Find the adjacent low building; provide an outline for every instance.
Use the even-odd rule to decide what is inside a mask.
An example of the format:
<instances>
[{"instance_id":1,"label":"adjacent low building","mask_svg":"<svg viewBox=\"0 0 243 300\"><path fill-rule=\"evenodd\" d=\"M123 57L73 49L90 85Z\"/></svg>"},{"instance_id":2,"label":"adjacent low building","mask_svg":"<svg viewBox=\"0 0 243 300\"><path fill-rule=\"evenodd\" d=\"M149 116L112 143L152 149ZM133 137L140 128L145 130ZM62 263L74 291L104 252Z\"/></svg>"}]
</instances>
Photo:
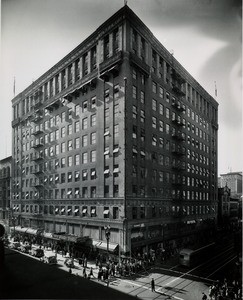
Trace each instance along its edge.
<instances>
[{"instance_id":1,"label":"adjacent low building","mask_svg":"<svg viewBox=\"0 0 243 300\"><path fill-rule=\"evenodd\" d=\"M8 230L9 220L11 216L10 209L10 193L11 173L11 169L12 157L10 156L0 160L0 223L4 226L6 231Z\"/></svg>"},{"instance_id":2,"label":"adjacent low building","mask_svg":"<svg viewBox=\"0 0 243 300\"><path fill-rule=\"evenodd\" d=\"M18 216L18 226L42 231L44 235L57 238L57 233L63 233L60 238L74 241L80 237L89 236L97 248L106 249L108 239L110 252L120 249L120 253L136 253L169 246L179 246L183 243L206 236L216 223L217 209L217 158L218 104L163 46L126 4L76 48L12 100L13 110L13 162L11 203L14 216Z\"/></svg>"}]
</instances>

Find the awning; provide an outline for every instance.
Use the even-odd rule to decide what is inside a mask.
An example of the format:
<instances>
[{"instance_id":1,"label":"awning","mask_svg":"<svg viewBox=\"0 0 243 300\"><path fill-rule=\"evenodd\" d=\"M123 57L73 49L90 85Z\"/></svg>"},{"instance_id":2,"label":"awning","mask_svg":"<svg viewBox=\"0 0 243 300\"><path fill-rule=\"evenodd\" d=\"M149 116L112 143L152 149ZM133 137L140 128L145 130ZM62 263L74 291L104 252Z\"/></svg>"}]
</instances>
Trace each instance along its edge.
<instances>
[{"instance_id":1,"label":"awning","mask_svg":"<svg viewBox=\"0 0 243 300\"><path fill-rule=\"evenodd\" d=\"M91 210L91 214L95 214L96 213L96 209L95 208Z\"/></svg>"},{"instance_id":2,"label":"awning","mask_svg":"<svg viewBox=\"0 0 243 300\"><path fill-rule=\"evenodd\" d=\"M119 172L119 168L115 168L113 171L113 173L118 173Z\"/></svg>"},{"instance_id":3,"label":"awning","mask_svg":"<svg viewBox=\"0 0 243 300\"><path fill-rule=\"evenodd\" d=\"M52 238L53 236L53 234L51 233L44 232L43 235L43 237L48 238Z\"/></svg>"},{"instance_id":4,"label":"awning","mask_svg":"<svg viewBox=\"0 0 243 300\"><path fill-rule=\"evenodd\" d=\"M104 174L109 174L109 169L106 169L104 172Z\"/></svg>"},{"instance_id":5,"label":"awning","mask_svg":"<svg viewBox=\"0 0 243 300\"><path fill-rule=\"evenodd\" d=\"M74 211L75 213L79 212L79 209L75 209Z\"/></svg>"},{"instance_id":6,"label":"awning","mask_svg":"<svg viewBox=\"0 0 243 300\"><path fill-rule=\"evenodd\" d=\"M119 152L119 146L117 149L116 147L113 151L113 153L115 153Z\"/></svg>"},{"instance_id":7,"label":"awning","mask_svg":"<svg viewBox=\"0 0 243 300\"><path fill-rule=\"evenodd\" d=\"M28 228L26 232L26 233L35 235L37 233L37 229Z\"/></svg>"},{"instance_id":8,"label":"awning","mask_svg":"<svg viewBox=\"0 0 243 300\"><path fill-rule=\"evenodd\" d=\"M25 233L28 229L27 227L15 226L17 227L11 227L12 229L16 231Z\"/></svg>"},{"instance_id":9,"label":"awning","mask_svg":"<svg viewBox=\"0 0 243 300\"><path fill-rule=\"evenodd\" d=\"M101 241L92 240L92 242L93 246L101 250L107 250L107 242ZM110 243L110 241L108 246L109 252L114 252L118 246L118 244L114 243Z\"/></svg>"},{"instance_id":10,"label":"awning","mask_svg":"<svg viewBox=\"0 0 243 300\"><path fill-rule=\"evenodd\" d=\"M87 208L84 208L82 211L82 213L87 213Z\"/></svg>"},{"instance_id":11,"label":"awning","mask_svg":"<svg viewBox=\"0 0 243 300\"><path fill-rule=\"evenodd\" d=\"M104 212L104 216L105 215L109 214L109 210L104 210L103 214Z\"/></svg>"}]
</instances>

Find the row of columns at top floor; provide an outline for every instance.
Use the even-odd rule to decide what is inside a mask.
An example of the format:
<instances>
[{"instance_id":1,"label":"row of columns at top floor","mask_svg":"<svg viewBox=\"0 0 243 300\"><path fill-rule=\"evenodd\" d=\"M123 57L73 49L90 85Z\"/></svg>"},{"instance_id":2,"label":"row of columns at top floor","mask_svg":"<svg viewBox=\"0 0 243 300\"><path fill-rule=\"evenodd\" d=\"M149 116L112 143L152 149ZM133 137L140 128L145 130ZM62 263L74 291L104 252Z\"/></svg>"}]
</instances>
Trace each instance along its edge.
<instances>
[{"instance_id":1,"label":"row of columns at top floor","mask_svg":"<svg viewBox=\"0 0 243 300\"><path fill-rule=\"evenodd\" d=\"M43 99L47 99L56 94L89 73L107 58L111 57L116 51L121 51L123 48L126 49L126 41L123 45L123 36L127 35L125 30L123 34L123 26L121 25L103 38L99 40L96 45L81 56L74 58L76 59L52 78L49 79L40 89ZM195 102L195 106L199 105L200 100L201 111L205 111L209 113L209 105L206 100L201 97L189 84L185 84L184 89L187 96L188 97ZM152 65L152 47L139 35L138 34L137 45L137 55L141 57L142 50L144 47L144 59L147 64ZM24 114L30 111L31 107L34 103L34 95L27 97L25 101L22 101L20 110L14 114ZM169 74L170 74L173 67L163 59L162 67L163 81L166 82L171 79ZM156 72L159 73L160 60L160 56L156 52ZM216 112L212 111L212 118L217 121ZM131 33L130 47L132 50L132 35ZM41 98L36 97L37 103Z\"/></svg>"}]
</instances>

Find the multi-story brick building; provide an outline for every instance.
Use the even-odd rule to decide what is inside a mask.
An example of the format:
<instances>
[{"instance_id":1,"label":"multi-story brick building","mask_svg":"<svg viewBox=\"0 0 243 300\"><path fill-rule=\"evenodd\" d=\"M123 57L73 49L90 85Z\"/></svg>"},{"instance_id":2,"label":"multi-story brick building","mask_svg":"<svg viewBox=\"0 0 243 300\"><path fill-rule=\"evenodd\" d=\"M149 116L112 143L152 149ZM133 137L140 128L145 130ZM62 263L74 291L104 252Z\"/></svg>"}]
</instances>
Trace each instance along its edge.
<instances>
[{"instance_id":1,"label":"multi-story brick building","mask_svg":"<svg viewBox=\"0 0 243 300\"><path fill-rule=\"evenodd\" d=\"M11 167L12 157L10 156L0 160L0 223L2 223L6 228L6 230L8 230L10 206L10 191L11 171Z\"/></svg>"},{"instance_id":2,"label":"multi-story brick building","mask_svg":"<svg viewBox=\"0 0 243 300\"><path fill-rule=\"evenodd\" d=\"M126 5L106 21L82 43L31 85L13 99L13 163L12 208L20 214L19 225L44 230L44 234L52 232L63 232L74 237L90 236L98 248L106 248L107 226L109 230L109 251L119 247L122 252L141 250L147 251L151 247L161 246L169 241L176 243L198 236L216 222L217 208L217 103L160 43L138 17Z\"/></svg>"}]
</instances>

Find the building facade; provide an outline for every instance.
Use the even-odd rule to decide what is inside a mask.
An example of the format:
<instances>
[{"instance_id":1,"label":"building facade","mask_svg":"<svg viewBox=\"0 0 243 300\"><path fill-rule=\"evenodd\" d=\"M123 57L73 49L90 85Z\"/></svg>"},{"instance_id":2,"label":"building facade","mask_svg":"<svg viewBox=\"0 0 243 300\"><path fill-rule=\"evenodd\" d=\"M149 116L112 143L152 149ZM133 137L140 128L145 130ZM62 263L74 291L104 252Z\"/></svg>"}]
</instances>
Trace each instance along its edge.
<instances>
[{"instance_id":1,"label":"building facade","mask_svg":"<svg viewBox=\"0 0 243 300\"><path fill-rule=\"evenodd\" d=\"M206 232L216 223L217 209L217 103L160 43L140 19L125 5L76 48L26 89L12 100L13 110L13 175L11 200L13 212L19 216L19 227L41 229L45 233L65 232L67 236L81 237L90 236L95 246L102 248L109 237L109 250L119 248L123 253L146 251L150 248L162 247L168 243L179 244Z\"/></svg>"},{"instance_id":2,"label":"building facade","mask_svg":"<svg viewBox=\"0 0 243 300\"><path fill-rule=\"evenodd\" d=\"M12 157L10 156L0 160L0 223L7 227L6 230L8 230L9 219L10 213L10 192L11 172L11 167Z\"/></svg>"},{"instance_id":3,"label":"building facade","mask_svg":"<svg viewBox=\"0 0 243 300\"><path fill-rule=\"evenodd\" d=\"M218 188L218 221L219 227L223 227L228 225L229 224L230 214L230 190L227 185L226 187Z\"/></svg>"},{"instance_id":4,"label":"building facade","mask_svg":"<svg viewBox=\"0 0 243 300\"><path fill-rule=\"evenodd\" d=\"M222 174L220 175L219 180L219 186L221 187L228 186L231 191L231 196L239 199L242 195L242 172L228 172L230 173Z\"/></svg>"}]
</instances>

